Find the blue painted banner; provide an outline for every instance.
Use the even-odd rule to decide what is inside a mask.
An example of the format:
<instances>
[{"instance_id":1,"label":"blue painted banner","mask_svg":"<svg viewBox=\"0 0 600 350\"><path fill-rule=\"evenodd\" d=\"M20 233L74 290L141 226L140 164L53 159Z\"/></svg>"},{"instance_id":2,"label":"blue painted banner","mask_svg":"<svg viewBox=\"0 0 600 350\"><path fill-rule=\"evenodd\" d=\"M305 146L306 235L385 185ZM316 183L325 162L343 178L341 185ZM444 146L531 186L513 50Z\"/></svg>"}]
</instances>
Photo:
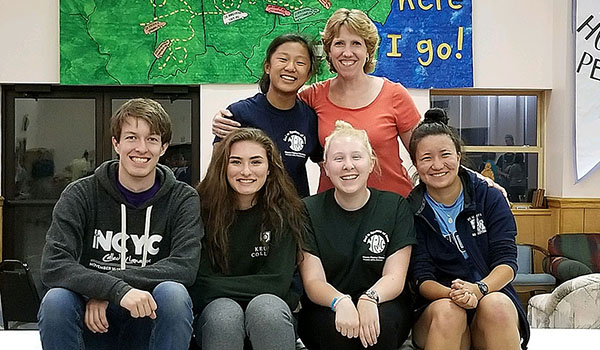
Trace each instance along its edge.
<instances>
[{"instance_id":1,"label":"blue painted banner","mask_svg":"<svg viewBox=\"0 0 600 350\"><path fill-rule=\"evenodd\" d=\"M471 0L393 0L391 13L383 25L376 23L381 39L375 75L387 77L391 80L401 82L406 88L456 88L473 86L472 27L472 13Z\"/></svg>"}]
</instances>

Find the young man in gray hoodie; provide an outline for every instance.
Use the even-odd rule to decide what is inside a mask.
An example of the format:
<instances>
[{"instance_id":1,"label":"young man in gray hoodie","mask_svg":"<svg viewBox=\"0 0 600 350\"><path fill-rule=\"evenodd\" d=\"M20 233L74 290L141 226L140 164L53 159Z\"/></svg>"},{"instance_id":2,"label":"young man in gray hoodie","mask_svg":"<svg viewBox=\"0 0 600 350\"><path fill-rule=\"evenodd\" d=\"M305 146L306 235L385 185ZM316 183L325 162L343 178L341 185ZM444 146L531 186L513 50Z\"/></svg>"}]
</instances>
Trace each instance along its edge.
<instances>
[{"instance_id":1,"label":"young man in gray hoodie","mask_svg":"<svg viewBox=\"0 0 600 350\"><path fill-rule=\"evenodd\" d=\"M38 316L43 349L188 349L192 330L192 303L185 287L193 284L199 264L201 239L203 235L198 194L192 187L176 180L170 169L158 163L159 157L165 153L171 138L171 120L159 103L148 99L134 99L125 103L111 119L112 144L119 158L100 165L91 176L73 182L64 191L54 209L52 223L47 234L42 260L41 272L42 282L50 289L43 299Z\"/></svg>"}]
</instances>

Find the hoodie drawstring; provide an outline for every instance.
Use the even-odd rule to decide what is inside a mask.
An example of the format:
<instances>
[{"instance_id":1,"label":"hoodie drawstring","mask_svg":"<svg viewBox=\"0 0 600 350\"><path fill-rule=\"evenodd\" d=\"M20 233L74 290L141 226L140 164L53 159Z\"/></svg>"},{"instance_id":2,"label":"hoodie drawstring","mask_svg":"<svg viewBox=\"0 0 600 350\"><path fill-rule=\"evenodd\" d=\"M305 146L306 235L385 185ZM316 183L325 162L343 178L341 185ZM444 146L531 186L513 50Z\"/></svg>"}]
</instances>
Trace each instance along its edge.
<instances>
[{"instance_id":1,"label":"hoodie drawstring","mask_svg":"<svg viewBox=\"0 0 600 350\"><path fill-rule=\"evenodd\" d=\"M141 267L145 267L147 262L147 256L149 241L149 237L150 223L152 208L154 206L149 206L146 210L145 222L144 233L144 240L143 249L142 262Z\"/></svg>"},{"instance_id":2,"label":"hoodie drawstring","mask_svg":"<svg viewBox=\"0 0 600 350\"><path fill-rule=\"evenodd\" d=\"M121 249L120 264L121 270L125 270L126 268L126 242L127 238L126 231L126 208L125 204L121 204Z\"/></svg>"},{"instance_id":3,"label":"hoodie drawstring","mask_svg":"<svg viewBox=\"0 0 600 350\"><path fill-rule=\"evenodd\" d=\"M121 245L121 255L120 264L121 270L126 270L126 243L127 237L126 226L126 208L125 204L121 204L121 232L122 236ZM149 239L149 234L151 217L152 207L154 206L148 206L146 210L144 232L143 248L142 261L141 267L145 267L147 263L147 259Z\"/></svg>"}]
</instances>

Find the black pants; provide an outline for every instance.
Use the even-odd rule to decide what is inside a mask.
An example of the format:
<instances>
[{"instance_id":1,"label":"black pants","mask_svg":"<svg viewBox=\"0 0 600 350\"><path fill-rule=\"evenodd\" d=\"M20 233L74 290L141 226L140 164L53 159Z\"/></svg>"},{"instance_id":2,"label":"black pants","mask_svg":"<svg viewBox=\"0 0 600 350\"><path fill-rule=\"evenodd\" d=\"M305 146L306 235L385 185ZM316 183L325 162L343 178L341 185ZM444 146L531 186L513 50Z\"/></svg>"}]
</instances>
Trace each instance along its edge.
<instances>
[{"instance_id":1,"label":"black pants","mask_svg":"<svg viewBox=\"0 0 600 350\"><path fill-rule=\"evenodd\" d=\"M335 328L335 313L328 308L309 303L303 303L303 308L300 312L298 330L301 339L308 349L313 350L327 350L342 349L346 350L355 349L364 349L359 338L350 339L341 335ZM398 299L383 303L379 307L380 335L377 340L377 344L369 349L378 349L395 350L399 348L406 339L413 324L412 309L408 300L401 295Z\"/></svg>"}]
</instances>

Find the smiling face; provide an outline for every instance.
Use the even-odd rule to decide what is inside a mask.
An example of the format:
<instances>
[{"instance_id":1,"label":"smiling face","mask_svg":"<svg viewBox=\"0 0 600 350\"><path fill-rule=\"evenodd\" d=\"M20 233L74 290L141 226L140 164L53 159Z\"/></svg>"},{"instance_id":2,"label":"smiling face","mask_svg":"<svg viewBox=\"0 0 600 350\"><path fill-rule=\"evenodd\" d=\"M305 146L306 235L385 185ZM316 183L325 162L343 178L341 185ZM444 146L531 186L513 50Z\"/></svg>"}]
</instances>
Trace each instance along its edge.
<instances>
[{"instance_id":1,"label":"smiling face","mask_svg":"<svg viewBox=\"0 0 600 350\"><path fill-rule=\"evenodd\" d=\"M338 74L344 77L360 74L366 74L364 71L364 67L367 60L367 47L364 39L359 35L350 29L345 24L339 27L339 33L334 37L329 50L329 55L331 62Z\"/></svg>"},{"instance_id":2,"label":"smiling face","mask_svg":"<svg viewBox=\"0 0 600 350\"><path fill-rule=\"evenodd\" d=\"M448 189L454 186L461 186L458 176L461 154L456 152L456 147L451 138L447 135L431 135L423 137L416 146L415 161L416 159L416 168L420 178L424 182L427 187L428 191Z\"/></svg>"},{"instance_id":3,"label":"smiling face","mask_svg":"<svg viewBox=\"0 0 600 350\"><path fill-rule=\"evenodd\" d=\"M229 184L237 195L238 209L246 209L251 207L258 191L264 186L269 172L269 166L266 151L260 144L252 141L240 141L231 145L227 169L227 179Z\"/></svg>"},{"instance_id":4,"label":"smiling face","mask_svg":"<svg viewBox=\"0 0 600 350\"><path fill-rule=\"evenodd\" d=\"M344 194L354 194L366 189L369 175L373 171L374 162L362 141L356 137L350 136L338 136L331 140L327 152L323 166L327 175L331 180L336 190Z\"/></svg>"},{"instance_id":5,"label":"smiling face","mask_svg":"<svg viewBox=\"0 0 600 350\"><path fill-rule=\"evenodd\" d=\"M118 141L113 137L112 141L115 152L119 155L119 166L118 177L121 184L128 189L134 192L139 192L148 189L154 184L155 178L155 169L159 159L163 155L169 144L162 145L161 136L151 131L150 126L146 121L140 118L129 117L122 123L120 139Z\"/></svg>"},{"instance_id":6,"label":"smiling face","mask_svg":"<svg viewBox=\"0 0 600 350\"><path fill-rule=\"evenodd\" d=\"M287 42L278 46L270 58L269 62L265 64L264 68L270 79L269 92L273 92L296 95L297 92L310 77L311 63L310 56L307 48L299 42Z\"/></svg>"}]
</instances>

